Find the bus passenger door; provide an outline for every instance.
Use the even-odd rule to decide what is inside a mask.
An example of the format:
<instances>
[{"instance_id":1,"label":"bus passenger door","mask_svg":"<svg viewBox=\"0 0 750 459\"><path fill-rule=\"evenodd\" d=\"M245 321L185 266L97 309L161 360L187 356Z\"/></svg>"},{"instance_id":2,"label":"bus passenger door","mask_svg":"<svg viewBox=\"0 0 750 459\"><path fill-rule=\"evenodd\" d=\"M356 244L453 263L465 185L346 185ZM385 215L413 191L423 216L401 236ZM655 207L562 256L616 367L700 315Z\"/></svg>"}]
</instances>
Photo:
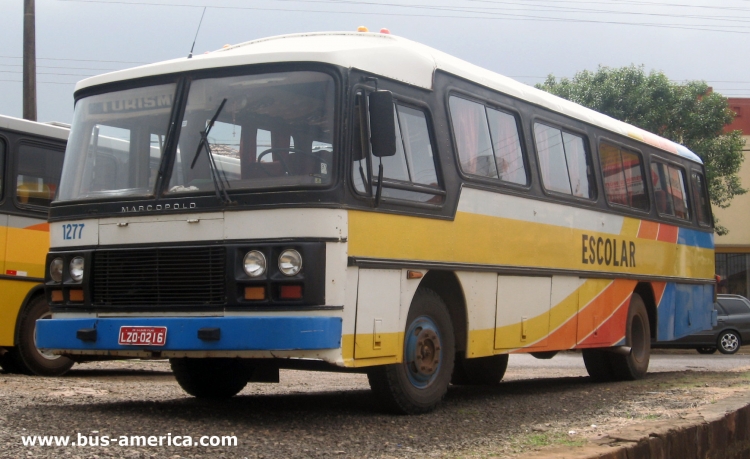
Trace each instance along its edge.
<instances>
[{"instance_id":1,"label":"bus passenger door","mask_svg":"<svg viewBox=\"0 0 750 459\"><path fill-rule=\"evenodd\" d=\"M355 336L354 359L360 359L398 356L402 332L399 318L400 310L401 270L373 269L360 269L358 291Z\"/></svg>"},{"instance_id":2,"label":"bus passenger door","mask_svg":"<svg viewBox=\"0 0 750 459\"><path fill-rule=\"evenodd\" d=\"M545 347L548 342L552 278L546 277L498 276L497 303L495 326L495 349L512 349Z\"/></svg>"}]
</instances>

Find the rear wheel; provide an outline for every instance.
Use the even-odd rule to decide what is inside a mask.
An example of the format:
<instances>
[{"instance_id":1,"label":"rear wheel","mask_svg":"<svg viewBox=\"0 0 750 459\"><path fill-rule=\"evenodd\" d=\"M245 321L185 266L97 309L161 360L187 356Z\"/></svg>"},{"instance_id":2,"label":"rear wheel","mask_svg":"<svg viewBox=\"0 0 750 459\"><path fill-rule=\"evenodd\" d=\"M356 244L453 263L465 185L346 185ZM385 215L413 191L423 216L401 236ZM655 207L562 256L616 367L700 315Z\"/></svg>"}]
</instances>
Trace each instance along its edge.
<instances>
[{"instance_id":1,"label":"rear wheel","mask_svg":"<svg viewBox=\"0 0 750 459\"><path fill-rule=\"evenodd\" d=\"M245 387L253 372L252 368L249 363L240 359L226 358L198 358L194 359L184 358L169 359L171 367L178 384L189 394L199 398L220 399L229 398L237 394Z\"/></svg>"},{"instance_id":2,"label":"rear wheel","mask_svg":"<svg viewBox=\"0 0 750 459\"><path fill-rule=\"evenodd\" d=\"M508 363L508 354L468 359L464 357L456 359L456 362L451 382L458 385L496 385L500 383L506 371Z\"/></svg>"},{"instance_id":3,"label":"rear wheel","mask_svg":"<svg viewBox=\"0 0 750 459\"><path fill-rule=\"evenodd\" d=\"M644 302L637 293L633 293L630 302L626 326L626 346L630 347L630 352L626 355L606 351L599 349L589 349L583 350L584 363L591 378L596 381L634 380L643 378L647 372L650 358L650 350L651 344L649 318Z\"/></svg>"},{"instance_id":4,"label":"rear wheel","mask_svg":"<svg viewBox=\"0 0 750 459\"><path fill-rule=\"evenodd\" d=\"M700 354L706 354L704 355L714 354L717 350L717 348L713 347L700 347L695 350Z\"/></svg>"},{"instance_id":5,"label":"rear wheel","mask_svg":"<svg viewBox=\"0 0 750 459\"><path fill-rule=\"evenodd\" d=\"M408 314L404 338L403 363L387 365L372 368L368 373L368 380L373 391L386 408L390 411L405 414L420 414L433 410L445 395L453 370L455 349L453 329L447 309L442 299L432 290L421 288L416 292Z\"/></svg>"},{"instance_id":6,"label":"rear wheel","mask_svg":"<svg viewBox=\"0 0 750 459\"><path fill-rule=\"evenodd\" d=\"M717 340L718 349L721 353L726 354L732 354L736 353L739 349L741 345L741 340L739 334L732 330L728 330L730 331L725 331L720 334Z\"/></svg>"},{"instance_id":7,"label":"rear wheel","mask_svg":"<svg viewBox=\"0 0 750 459\"><path fill-rule=\"evenodd\" d=\"M36 346L36 321L51 318L50 308L44 296L37 296L26 305L19 316L18 345L5 355L16 362L21 372L41 376L59 376L67 372L75 363L69 358L41 351Z\"/></svg>"}]
</instances>

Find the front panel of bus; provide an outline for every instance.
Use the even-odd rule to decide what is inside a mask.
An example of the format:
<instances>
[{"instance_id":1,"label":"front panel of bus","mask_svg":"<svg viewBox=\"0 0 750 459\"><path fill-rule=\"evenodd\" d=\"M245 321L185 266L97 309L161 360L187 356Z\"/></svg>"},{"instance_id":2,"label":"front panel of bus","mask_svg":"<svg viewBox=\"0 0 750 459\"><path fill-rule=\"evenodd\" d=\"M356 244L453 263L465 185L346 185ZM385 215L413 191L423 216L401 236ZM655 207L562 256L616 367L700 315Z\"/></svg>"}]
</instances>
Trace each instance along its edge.
<instances>
[{"instance_id":1,"label":"front panel of bus","mask_svg":"<svg viewBox=\"0 0 750 459\"><path fill-rule=\"evenodd\" d=\"M182 357L261 357L282 356L305 357L340 362L345 299L347 215L341 208L341 131L342 71L330 66L298 64L202 72L114 86L79 95L58 198L51 213L51 251L47 259L47 295L55 315L38 333L38 345L67 354Z\"/></svg>"}]
</instances>

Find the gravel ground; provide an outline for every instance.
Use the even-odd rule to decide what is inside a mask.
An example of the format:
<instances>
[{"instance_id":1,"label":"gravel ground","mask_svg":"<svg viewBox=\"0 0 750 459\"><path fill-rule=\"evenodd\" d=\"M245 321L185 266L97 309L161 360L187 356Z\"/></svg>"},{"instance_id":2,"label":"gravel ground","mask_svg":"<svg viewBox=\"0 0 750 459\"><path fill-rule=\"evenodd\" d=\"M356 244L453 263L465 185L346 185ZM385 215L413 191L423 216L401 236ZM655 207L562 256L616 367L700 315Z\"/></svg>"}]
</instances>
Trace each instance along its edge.
<instances>
[{"instance_id":1,"label":"gravel ground","mask_svg":"<svg viewBox=\"0 0 750 459\"><path fill-rule=\"evenodd\" d=\"M99 362L76 365L66 378L45 378L0 374L0 457L89 458L117 457L140 458L255 458L358 457L389 458L444 457L508 457L548 446L578 446L625 425L645 420L678 418L701 406L742 391L750 391L750 356L716 360L726 366L722 371L707 371L700 363L688 371L671 371L668 362L682 358L679 352L654 356L654 370L642 381L594 384L588 381L579 354L567 354L548 361L537 361L527 356L512 356L505 382L496 388L451 387L444 403L434 413L412 417L384 415L371 395L365 375L282 371L280 384L249 384L236 398L221 402L202 401L187 396L174 381L166 361L126 361ZM67 434L74 443L79 435L89 438L113 438L113 443L106 447L23 446L22 436ZM167 446L170 437L190 435L195 443L203 436L237 436L237 446ZM115 445L124 436L164 436L163 446L131 447Z\"/></svg>"}]
</instances>

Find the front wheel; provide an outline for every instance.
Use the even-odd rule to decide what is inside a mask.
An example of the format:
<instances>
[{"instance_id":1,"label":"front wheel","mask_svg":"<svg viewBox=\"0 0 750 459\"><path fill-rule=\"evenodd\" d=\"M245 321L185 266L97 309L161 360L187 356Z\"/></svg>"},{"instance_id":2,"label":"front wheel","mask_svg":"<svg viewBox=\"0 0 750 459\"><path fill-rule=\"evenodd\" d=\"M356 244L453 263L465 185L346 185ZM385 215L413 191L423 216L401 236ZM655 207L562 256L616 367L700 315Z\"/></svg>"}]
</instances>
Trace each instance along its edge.
<instances>
[{"instance_id":1,"label":"front wheel","mask_svg":"<svg viewBox=\"0 0 750 459\"><path fill-rule=\"evenodd\" d=\"M739 349L741 345L741 341L740 337L737 332L730 330L721 333L717 341L718 350L724 354L735 354Z\"/></svg>"},{"instance_id":2,"label":"front wheel","mask_svg":"<svg viewBox=\"0 0 750 459\"><path fill-rule=\"evenodd\" d=\"M237 394L245 387L253 372L252 368L249 363L240 359L226 358L174 358L169 360L171 368L178 383L185 392L198 398L221 399L229 398Z\"/></svg>"},{"instance_id":3,"label":"front wheel","mask_svg":"<svg viewBox=\"0 0 750 459\"><path fill-rule=\"evenodd\" d=\"M448 311L442 299L432 290L421 288L416 292L408 314L404 338L403 359L402 363L374 367L368 373L368 380L373 391L386 408L390 411L405 414L421 414L433 410L446 394L453 370L455 353L455 345L453 329Z\"/></svg>"},{"instance_id":4,"label":"front wheel","mask_svg":"<svg viewBox=\"0 0 750 459\"><path fill-rule=\"evenodd\" d=\"M23 373L41 376L59 376L65 374L75 363L69 358L40 351L36 346L36 321L51 318L50 308L44 296L37 296L26 305L19 316L18 343L6 356L16 362L18 370Z\"/></svg>"}]
</instances>

